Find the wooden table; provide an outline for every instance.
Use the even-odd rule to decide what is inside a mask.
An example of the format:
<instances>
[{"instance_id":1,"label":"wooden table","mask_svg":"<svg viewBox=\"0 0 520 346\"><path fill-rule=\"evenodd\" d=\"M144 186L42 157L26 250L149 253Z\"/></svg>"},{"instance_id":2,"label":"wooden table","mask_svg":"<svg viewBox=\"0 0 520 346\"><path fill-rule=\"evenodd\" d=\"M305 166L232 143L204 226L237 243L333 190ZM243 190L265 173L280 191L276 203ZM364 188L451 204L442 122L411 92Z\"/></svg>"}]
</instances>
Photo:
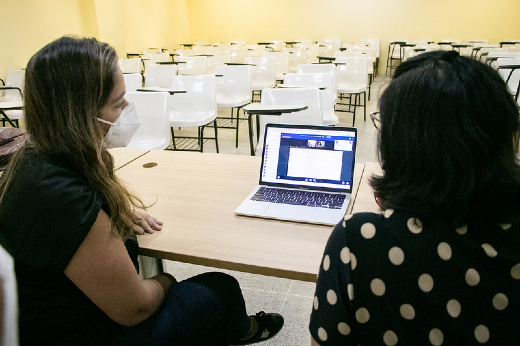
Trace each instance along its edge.
<instances>
[{"instance_id":1,"label":"wooden table","mask_svg":"<svg viewBox=\"0 0 520 346\"><path fill-rule=\"evenodd\" d=\"M381 174L382 172L381 168L379 163L365 163L363 173L361 177L361 181L354 201L352 206L351 213L368 212L380 213L381 210L375 201L374 193L373 190L369 184L370 177L374 174Z\"/></svg>"},{"instance_id":2,"label":"wooden table","mask_svg":"<svg viewBox=\"0 0 520 346\"><path fill-rule=\"evenodd\" d=\"M326 243L333 227L234 215L234 210L258 183L260 158L251 156L161 151L153 150L128 163L117 171L118 176L147 204L156 203L147 211L164 222L163 231L139 236L140 255L213 267L314 282L316 278ZM352 201L358 188L364 165L359 163L355 166ZM142 165L155 166L146 168Z\"/></svg>"}]
</instances>

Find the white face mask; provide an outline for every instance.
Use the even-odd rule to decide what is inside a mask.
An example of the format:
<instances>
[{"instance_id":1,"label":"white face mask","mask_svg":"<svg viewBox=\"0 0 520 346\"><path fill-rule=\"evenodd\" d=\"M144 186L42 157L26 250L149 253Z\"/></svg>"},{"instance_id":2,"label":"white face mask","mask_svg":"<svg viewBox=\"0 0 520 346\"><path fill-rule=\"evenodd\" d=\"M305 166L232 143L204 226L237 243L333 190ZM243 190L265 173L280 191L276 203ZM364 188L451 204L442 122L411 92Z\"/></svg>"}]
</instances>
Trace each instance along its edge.
<instances>
[{"instance_id":1,"label":"white face mask","mask_svg":"<svg viewBox=\"0 0 520 346\"><path fill-rule=\"evenodd\" d=\"M107 148L126 147L141 124L135 108L135 104L129 103L122 111L120 115L114 123L98 118L99 121L110 125L111 126L105 137Z\"/></svg>"}]
</instances>

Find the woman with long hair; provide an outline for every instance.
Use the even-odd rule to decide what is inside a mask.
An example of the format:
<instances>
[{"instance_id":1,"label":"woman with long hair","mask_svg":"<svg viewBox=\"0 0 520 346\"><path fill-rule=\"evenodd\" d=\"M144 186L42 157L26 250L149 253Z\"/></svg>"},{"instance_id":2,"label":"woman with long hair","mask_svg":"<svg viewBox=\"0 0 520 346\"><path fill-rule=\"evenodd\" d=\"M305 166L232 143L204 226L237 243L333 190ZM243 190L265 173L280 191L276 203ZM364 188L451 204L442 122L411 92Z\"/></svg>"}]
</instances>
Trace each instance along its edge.
<instances>
[{"instance_id":1,"label":"woman with long hair","mask_svg":"<svg viewBox=\"0 0 520 346\"><path fill-rule=\"evenodd\" d=\"M520 341L520 218L519 111L500 76L489 66L459 55L456 51L434 51L412 58L400 65L379 100L380 114L378 144L382 175L372 177L370 181L383 212L348 215L335 228L327 244L319 274L310 325L313 345L464 345L476 344L511 345Z\"/></svg>"},{"instance_id":2,"label":"woman with long hair","mask_svg":"<svg viewBox=\"0 0 520 346\"><path fill-rule=\"evenodd\" d=\"M136 233L160 231L163 223L145 213L146 206L127 190L115 174L114 162L106 147L126 146L139 124L134 107L125 100L125 84L114 49L92 38L62 37L45 46L30 59L25 73L25 122L30 138L14 158L0 179L0 242L14 258L19 292L20 324L20 344L25 345L230 345L245 345L270 339L282 328L283 318L277 314L259 313L255 316L247 316L240 288L235 278L222 273L206 273L178 283L172 275L163 273L149 279L141 279L138 273Z\"/></svg>"}]
</instances>

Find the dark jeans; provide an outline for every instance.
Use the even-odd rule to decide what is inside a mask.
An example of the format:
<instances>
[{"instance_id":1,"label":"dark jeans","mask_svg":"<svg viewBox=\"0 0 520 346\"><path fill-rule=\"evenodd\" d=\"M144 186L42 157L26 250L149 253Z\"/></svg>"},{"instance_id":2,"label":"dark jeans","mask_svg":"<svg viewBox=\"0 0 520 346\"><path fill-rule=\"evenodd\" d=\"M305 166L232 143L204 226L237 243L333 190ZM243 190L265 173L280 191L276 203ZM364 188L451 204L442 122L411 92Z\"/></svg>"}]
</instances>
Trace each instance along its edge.
<instances>
[{"instance_id":1,"label":"dark jeans","mask_svg":"<svg viewBox=\"0 0 520 346\"><path fill-rule=\"evenodd\" d=\"M168 293L163 304L155 314L137 326L131 327L121 327L116 334L115 345L128 346L167 346L199 346L227 346L241 337L249 330L250 322L246 312L244 300L238 282L232 277L224 273L212 272L196 276L176 284Z\"/></svg>"}]
</instances>

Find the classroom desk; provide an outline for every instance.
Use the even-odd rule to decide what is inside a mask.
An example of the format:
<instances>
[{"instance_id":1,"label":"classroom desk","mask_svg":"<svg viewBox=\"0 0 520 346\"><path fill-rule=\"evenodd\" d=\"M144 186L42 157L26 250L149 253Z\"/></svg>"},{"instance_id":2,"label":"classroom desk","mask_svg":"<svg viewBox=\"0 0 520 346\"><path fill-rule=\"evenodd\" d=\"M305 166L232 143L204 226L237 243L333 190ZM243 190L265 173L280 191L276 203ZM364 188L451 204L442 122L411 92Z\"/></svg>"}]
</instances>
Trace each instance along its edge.
<instances>
[{"instance_id":1,"label":"classroom desk","mask_svg":"<svg viewBox=\"0 0 520 346\"><path fill-rule=\"evenodd\" d=\"M260 158L252 156L162 151L153 150L143 155L119 169L116 174L127 183L128 188L139 196L145 204L156 203L147 211L164 222L162 231L138 236L141 255L213 267L314 282L317 275L325 246L332 230L331 226L325 226L234 215L234 210L258 183ZM364 164L357 164L355 168L352 200L354 200L363 171ZM150 168L143 168L144 164L158 164Z\"/></svg>"}]
</instances>

